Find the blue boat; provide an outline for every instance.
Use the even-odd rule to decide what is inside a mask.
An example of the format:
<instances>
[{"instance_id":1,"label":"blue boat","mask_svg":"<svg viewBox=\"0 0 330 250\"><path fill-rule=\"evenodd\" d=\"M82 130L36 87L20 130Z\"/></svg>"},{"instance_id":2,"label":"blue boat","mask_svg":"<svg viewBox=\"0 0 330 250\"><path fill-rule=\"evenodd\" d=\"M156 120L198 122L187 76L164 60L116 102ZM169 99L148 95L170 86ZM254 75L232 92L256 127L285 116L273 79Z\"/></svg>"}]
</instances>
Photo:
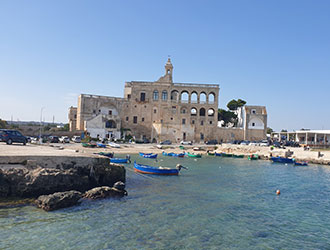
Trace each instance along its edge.
<instances>
[{"instance_id":1,"label":"blue boat","mask_svg":"<svg viewBox=\"0 0 330 250\"><path fill-rule=\"evenodd\" d=\"M157 154L147 153L141 153L140 151L139 155L145 158L154 158L152 159L157 158Z\"/></svg>"},{"instance_id":2,"label":"blue boat","mask_svg":"<svg viewBox=\"0 0 330 250\"><path fill-rule=\"evenodd\" d=\"M98 143L96 144L98 148L106 148L106 145L102 143Z\"/></svg>"},{"instance_id":3,"label":"blue boat","mask_svg":"<svg viewBox=\"0 0 330 250\"><path fill-rule=\"evenodd\" d=\"M271 159L273 162L280 163L284 163L293 164L295 162L294 159L281 157L271 157Z\"/></svg>"},{"instance_id":4,"label":"blue boat","mask_svg":"<svg viewBox=\"0 0 330 250\"><path fill-rule=\"evenodd\" d=\"M112 153L104 152L101 152L97 153L93 153L96 154L104 156L111 158L115 155Z\"/></svg>"},{"instance_id":5,"label":"blue boat","mask_svg":"<svg viewBox=\"0 0 330 250\"><path fill-rule=\"evenodd\" d=\"M216 153L215 151L215 156L222 156L222 153Z\"/></svg>"},{"instance_id":6,"label":"blue boat","mask_svg":"<svg viewBox=\"0 0 330 250\"><path fill-rule=\"evenodd\" d=\"M183 153L175 154L177 153L167 153L164 151L161 153L165 156L180 157L184 157L185 154Z\"/></svg>"},{"instance_id":7,"label":"blue boat","mask_svg":"<svg viewBox=\"0 0 330 250\"><path fill-rule=\"evenodd\" d=\"M110 158L110 163L129 163L129 159L125 158Z\"/></svg>"},{"instance_id":8,"label":"blue boat","mask_svg":"<svg viewBox=\"0 0 330 250\"><path fill-rule=\"evenodd\" d=\"M147 174L164 175L178 175L180 170L178 169L165 168L159 167L155 167L146 165L138 164L135 161L134 164L134 171L138 172L139 173Z\"/></svg>"}]
</instances>

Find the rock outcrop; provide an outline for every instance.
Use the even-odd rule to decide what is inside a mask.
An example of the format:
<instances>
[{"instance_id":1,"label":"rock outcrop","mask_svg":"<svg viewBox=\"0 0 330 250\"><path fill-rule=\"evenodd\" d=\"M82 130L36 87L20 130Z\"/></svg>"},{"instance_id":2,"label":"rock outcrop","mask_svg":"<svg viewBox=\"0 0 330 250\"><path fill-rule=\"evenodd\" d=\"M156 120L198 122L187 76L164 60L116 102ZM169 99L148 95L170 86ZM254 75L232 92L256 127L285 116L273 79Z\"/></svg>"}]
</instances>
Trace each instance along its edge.
<instances>
[{"instance_id":1,"label":"rock outcrop","mask_svg":"<svg viewBox=\"0 0 330 250\"><path fill-rule=\"evenodd\" d=\"M109 159L102 157L72 157L41 156L37 157L6 157L0 157L0 197L36 197L53 193L74 190L82 192L98 186L112 186L119 181L125 182L125 168L117 164L109 164Z\"/></svg>"},{"instance_id":2,"label":"rock outcrop","mask_svg":"<svg viewBox=\"0 0 330 250\"><path fill-rule=\"evenodd\" d=\"M84 198L91 199L98 199L110 197L122 197L126 195L127 195L127 191L123 190L120 190L113 187L111 188L107 186L103 186L101 187L97 187L90 190L86 192L85 193L83 196Z\"/></svg>"},{"instance_id":3,"label":"rock outcrop","mask_svg":"<svg viewBox=\"0 0 330 250\"><path fill-rule=\"evenodd\" d=\"M82 196L82 193L77 191L67 191L65 192L57 192L53 194L49 195L43 195L38 198L35 202L37 206L37 207L41 208L46 211L51 211L56 210L62 208L70 207L78 204Z\"/></svg>"}]
</instances>

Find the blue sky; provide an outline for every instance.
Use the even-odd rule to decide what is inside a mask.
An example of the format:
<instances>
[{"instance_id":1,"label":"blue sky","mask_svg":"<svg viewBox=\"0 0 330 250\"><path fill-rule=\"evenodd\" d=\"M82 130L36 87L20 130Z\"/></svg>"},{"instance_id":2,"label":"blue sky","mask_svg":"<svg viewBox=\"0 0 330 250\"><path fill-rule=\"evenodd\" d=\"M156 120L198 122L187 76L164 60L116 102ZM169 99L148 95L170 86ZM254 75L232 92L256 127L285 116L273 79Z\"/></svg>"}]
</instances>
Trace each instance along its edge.
<instances>
[{"instance_id":1,"label":"blue sky","mask_svg":"<svg viewBox=\"0 0 330 250\"><path fill-rule=\"evenodd\" d=\"M251 105L266 105L268 112L268 125L274 129L330 129L330 111L328 102L330 93L330 1L279 0L275 1L206 1L81 1L9 1L0 0L0 118L10 120L39 120L42 106L44 119L50 122L54 115L57 122L67 122L67 111L69 106L76 106L78 93L87 93L123 97L124 81L139 80L155 81L164 73L164 64L170 54L174 68L174 82L216 83L220 85L220 107L225 107L229 100L240 98L246 100Z\"/></svg>"}]
</instances>

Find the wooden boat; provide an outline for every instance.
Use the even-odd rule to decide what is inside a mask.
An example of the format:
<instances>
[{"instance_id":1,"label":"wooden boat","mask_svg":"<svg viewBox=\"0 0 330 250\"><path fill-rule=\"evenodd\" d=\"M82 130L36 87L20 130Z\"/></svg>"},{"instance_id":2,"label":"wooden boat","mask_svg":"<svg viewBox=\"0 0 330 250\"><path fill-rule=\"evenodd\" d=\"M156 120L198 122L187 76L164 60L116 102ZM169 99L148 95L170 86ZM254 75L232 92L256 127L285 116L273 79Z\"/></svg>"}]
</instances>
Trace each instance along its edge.
<instances>
[{"instance_id":1,"label":"wooden boat","mask_svg":"<svg viewBox=\"0 0 330 250\"><path fill-rule=\"evenodd\" d=\"M157 154L147 153L141 153L140 151L139 155L145 158L153 158L153 159L157 158Z\"/></svg>"},{"instance_id":2,"label":"wooden boat","mask_svg":"<svg viewBox=\"0 0 330 250\"><path fill-rule=\"evenodd\" d=\"M98 143L96 144L98 148L106 148L106 144L100 143Z\"/></svg>"},{"instance_id":3,"label":"wooden boat","mask_svg":"<svg viewBox=\"0 0 330 250\"><path fill-rule=\"evenodd\" d=\"M244 158L244 155L237 155L233 154L233 158Z\"/></svg>"},{"instance_id":4,"label":"wooden boat","mask_svg":"<svg viewBox=\"0 0 330 250\"><path fill-rule=\"evenodd\" d=\"M210 156L215 156L216 153L214 152L208 152L207 154Z\"/></svg>"},{"instance_id":5,"label":"wooden boat","mask_svg":"<svg viewBox=\"0 0 330 250\"><path fill-rule=\"evenodd\" d=\"M221 157L222 155L222 153L216 153L215 151L215 156L217 156Z\"/></svg>"},{"instance_id":6,"label":"wooden boat","mask_svg":"<svg viewBox=\"0 0 330 250\"><path fill-rule=\"evenodd\" d=\"M189 157L197 158L201 158L203 156L200 154L196 154L187 152L186 155Z\"/></svg>"},{"instance_id":7,"label":"wooden boat","mask_svg":"<svg viewBox=\"0 0 330 250\"><path fill-rule=\"evenodd\" d=\"M167 153L163 151L162 154L162 155L166 156L179 157L184 157L185 154L183 153L179 153L179 154L171 152L172 153Z\"/></svg>"},{"instance_id":8,"label":"wooden boat","mask_svg":"<svg viewBox=\"0 0 330 250\"><path fill-rule=\"evenodd\" d=\"M295 162L294 159L290 158L281 157L277 156L279 157L271 157L271 161L278 163L284 163L293 164Z\"/></svg>"},{"instance_id":9,"label":"wooden boat","mask_svg":"<svg viewBox=\"0 0 330 250\"><path fill-rule=\"evenodd\" d=\"M221 156L224 157L233 157L233 154L229 153L221 153Z\"/></svg>"},{"instance_id":10,"label":"wooden boat","mask_svg":"<svg viewBox=\"0 0 330 250\"><path fill-rule=\"evenodd\" d=\"M134 163L134 170L139 173L147 174L164 175L178 175L179 173L179 169L175 169L159 167L155 167L146 165L138 164L135 161Z\"/></svg>"},{"instance_id":11,"label":"wooden boat","mask_svg":"<svg viewBox=\"0 0 330 250\"><path fill-rule=\"evenodd\" d=\"M308 166L308 162L304 161L295 161L294 164L296 166Z\"/></svg>"},{"instance_id":12,"label":"wooden boat","mask_svg":"<svg viewBox=\"0 0 330 250\"><path fill-rule=\"evenodd\" d=\"M110 153L106 152L100 152L96 154L104 156L111 158L115 155L114 154L109 152Z\"/></svg>"},{"instance_id":13,"label":"wooden boat","mask_svg":"<svg viewBox=\"0 0 330 250\"><path fill-rule=\"evenodd\" d=\"M259 155L257 154L252 154L248 156L248 159L251 160L258 160L259 159Z\"/></svg>"},{"instance_id":14,"label":"wooden boat","mask_svg":"<svg viewBox=\"0 0 330 250\"><path fill-rule=\"evenodd\" d=\"M88 143L82 143L83 148L84 147L95 148L97 145L96 144Z\"/></svg>"},{"instance_id":15,"label":"wooden boat","mask_svg":"<svg viewBox=\"0 0 330 250\"><path fill-rule=\"evenodd\" d=\"M125 158L110 158L110 163L128 163L131 161L129 159Z\"/></svg>"}]
</instances>

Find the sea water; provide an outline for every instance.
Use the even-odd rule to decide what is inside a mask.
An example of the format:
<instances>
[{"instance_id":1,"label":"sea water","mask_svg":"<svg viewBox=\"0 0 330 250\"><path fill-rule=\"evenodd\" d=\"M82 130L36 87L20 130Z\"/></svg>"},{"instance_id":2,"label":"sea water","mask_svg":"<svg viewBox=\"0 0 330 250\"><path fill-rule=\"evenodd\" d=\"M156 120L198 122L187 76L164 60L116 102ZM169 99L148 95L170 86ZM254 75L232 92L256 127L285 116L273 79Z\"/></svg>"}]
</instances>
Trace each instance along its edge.
<instances>
[{"instance_id":1,"label":"sea water","mask_svg":"<svg viewBox=\"0 0 330 250\"><path fill-rule=\"evenodd\" d=\"M52 212L45 212L32 206L0 209L0 249L330 249L330 167L313 165L308 167L297 167L265 161L250 161L246 159L235 159L207 156L200 159L159 156L157 161L136 156L132 156L133 161L154 166L173 167L179 163L188 168L188 170L181 170L180 176L155 176L133 173L133 164L127 164L127 186L128 196L120 199L106 199L94 201L84 201L81 205ZM274 191L281 189L281 195L277 196Z\"/></svg>"}]
</instances>

